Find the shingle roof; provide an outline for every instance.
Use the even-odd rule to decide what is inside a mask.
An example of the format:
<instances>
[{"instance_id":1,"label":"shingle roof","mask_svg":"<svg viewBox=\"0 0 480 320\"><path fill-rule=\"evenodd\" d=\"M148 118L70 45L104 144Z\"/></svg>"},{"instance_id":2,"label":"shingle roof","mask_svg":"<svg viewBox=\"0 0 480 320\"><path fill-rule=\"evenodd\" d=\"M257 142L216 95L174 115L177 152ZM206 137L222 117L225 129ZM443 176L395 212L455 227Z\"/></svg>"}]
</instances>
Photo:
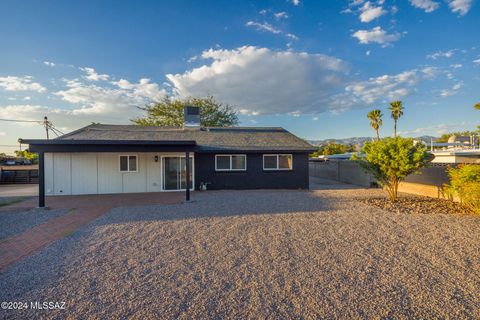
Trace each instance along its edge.
<instances>
[{"instance_id":1,"label":"shingle roof","mask_svg":"<svg viewBox=\"0 0 480 320\"><path fill-rule=\"evenodd\" d=\"M62 140L126 140L177 141L194 140L197 144L197 148L201 151L240 150L245 151L265 150L272 151L281 150L288 151L311 151L315 148L305 141L299 138L282 128L278 127L230 127L224 128L212 127L197 129L172 128L149 126L93 124L56 138Z\"/></svg>"}]
</instances>

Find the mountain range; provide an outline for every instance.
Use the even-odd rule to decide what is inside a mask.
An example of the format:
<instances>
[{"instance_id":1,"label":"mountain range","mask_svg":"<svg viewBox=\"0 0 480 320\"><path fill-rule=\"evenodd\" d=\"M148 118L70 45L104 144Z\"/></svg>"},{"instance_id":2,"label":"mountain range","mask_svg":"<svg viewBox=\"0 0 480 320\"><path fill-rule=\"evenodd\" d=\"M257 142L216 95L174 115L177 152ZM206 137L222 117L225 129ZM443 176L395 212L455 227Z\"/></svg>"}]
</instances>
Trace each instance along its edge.
<instances>
[{"instance_id":1,"label":"mountain range","mask_svg":"<svg viewBox=\"0 0 480 320\"><path fill-rule=\"evenodd\" d=\"M330 143L335 143L339 144L348 145L352 144L358 147L359 148L363 147L363 146L366 141L370 141L375 138L371 137L351 137L349 138L333 139L315 140L308 140L306 141L315 146L321 146ZM433 140L437 139L437 137L431 136L425 135L427 136L422 136L416 137L413 139L422 141L428 144Z\"/></svg>"}]
</instances>

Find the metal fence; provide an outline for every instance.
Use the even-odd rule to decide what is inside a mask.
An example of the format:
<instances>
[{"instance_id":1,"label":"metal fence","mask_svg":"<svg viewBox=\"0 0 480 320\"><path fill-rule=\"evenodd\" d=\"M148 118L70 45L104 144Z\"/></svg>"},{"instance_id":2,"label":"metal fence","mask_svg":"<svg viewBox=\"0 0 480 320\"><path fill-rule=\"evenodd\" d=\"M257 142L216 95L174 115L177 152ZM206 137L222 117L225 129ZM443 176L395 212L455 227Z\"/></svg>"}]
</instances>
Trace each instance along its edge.
<instances>
[{"instance_id":1,"label":"metal fence","mask_svg":"<svg viewBox=\"0 0 480 320\"><path fill-rule=\"evenodd\" d=\"M309 163L309 169L310 175L315 177L338 181L351 184L354 184L367 187L373 187L378 185L375 180L371 175L367 173L354 162L353 161L343 160L317 161L311 160Z\"/></svg>"},{"instance_id":2,"label":"metal fence","mask_svg":"<svg viewBox=\"0 0 480 320\"><path fill-rule=\"evenodd\" d=\"M428 167L420 169L418 173L412 174L406 177L405 182L414 183L439 187L443 187L444 185L449 183L449 179L448 170L449 167L455 167L455 164L450 164L438 163L436 164L432 164Z\"/></svg>"},{"instance_id":3,"label":"metal fence","mask_svg":"<svg viewBox=\"0 0 480 320\"><path fill-rule=\"evenodd\" d=\"M38 169L10 169L4 167L0 169L0 184L38 184Z\"/></svg>"},{"instance_id":4,"label":"metal fence","mask_svg":"<svg viewBox=\"0 0 480 320\"><path fill-rule=\"evenodd\" d=\"M353 161L345 160L331 161L321 161L309 160L309 171L311 176L338 181L346 183L354 184L366 187L378 186L375 180L371 175L367 173ZM451 165L447 164L433 164L426 168L422 168L418 173L408 176L405 180L405 182L441 187L445 184L449 182L448 169Z\"/></svg>"}]
</instances>

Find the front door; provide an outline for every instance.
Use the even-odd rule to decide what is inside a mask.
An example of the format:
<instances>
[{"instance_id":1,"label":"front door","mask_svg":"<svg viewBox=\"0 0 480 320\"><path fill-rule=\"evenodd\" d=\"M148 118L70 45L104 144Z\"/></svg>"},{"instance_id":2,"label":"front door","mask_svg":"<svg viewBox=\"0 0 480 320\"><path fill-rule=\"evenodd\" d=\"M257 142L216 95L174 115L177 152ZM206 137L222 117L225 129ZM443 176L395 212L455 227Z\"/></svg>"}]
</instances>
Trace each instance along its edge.
<instances>
[{"instance_id":1,"label":"front door","mask_svg":"<svg viewBox=\"0 0 480 320\"><path fill-rule=\"evenodd\" d=\"M185 157L175 156L167 156L163 158L163 186L164 190L185 190L186 186L186 164ZM190 157L190 183L192 189L193 182L192 178L193 176L192 167L193 159L194 158Z\"/></svg>"}]
</instances>

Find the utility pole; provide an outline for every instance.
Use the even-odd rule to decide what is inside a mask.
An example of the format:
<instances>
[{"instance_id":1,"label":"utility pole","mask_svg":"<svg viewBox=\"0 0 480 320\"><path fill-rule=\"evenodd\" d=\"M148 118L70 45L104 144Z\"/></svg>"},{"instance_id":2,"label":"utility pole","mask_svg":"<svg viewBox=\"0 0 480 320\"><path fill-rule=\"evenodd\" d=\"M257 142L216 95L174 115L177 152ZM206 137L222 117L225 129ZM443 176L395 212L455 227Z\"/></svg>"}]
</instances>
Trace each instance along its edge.
<instances>
[{"instance_id":1,"label":"utility pole","mask_svg":"<svg viewBox=\"0 0 480 320\"><path fill-rule=\"evenodd\" d=\"M44 121L43 123L45 127L46 132L47 140L49 140L49 122L47 116L44 116Z\"/></svg>"}]
</instances>

